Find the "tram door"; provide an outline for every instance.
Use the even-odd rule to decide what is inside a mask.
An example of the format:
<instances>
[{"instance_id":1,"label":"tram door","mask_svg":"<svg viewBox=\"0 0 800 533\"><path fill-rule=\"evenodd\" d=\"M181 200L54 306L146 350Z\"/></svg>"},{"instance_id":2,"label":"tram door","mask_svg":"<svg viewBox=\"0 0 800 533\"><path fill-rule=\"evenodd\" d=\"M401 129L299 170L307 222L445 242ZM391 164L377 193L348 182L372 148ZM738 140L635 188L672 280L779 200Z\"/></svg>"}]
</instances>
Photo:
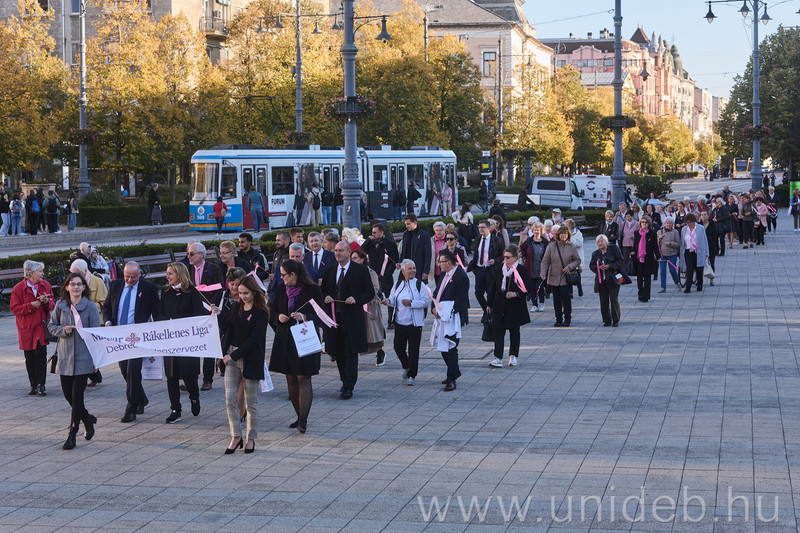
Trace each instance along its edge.
<instances>
[{"instance_id":1,"label":"tram door","mask_svg":"<svg viewBox=\"0 0 800 533\"><path fill-rule=\"evenodd\" d=\"M370 186L367 193L367 208L365 213L362 213L362 217L373 218L386 218L391 216L390 197L390 168L394 167L394 171L396 174L396 165L391 165L390 164L376 164L371 166L372 177Z\"/></svg>"},{"instance_id":2,"label":"tram door","mask_svg":"<svg viewBox=\"0 0 800 533\"><path fill-rule=\"evenodd\" d=\"M269 228L274 228L285 227L289 213L293 210L295 187L295 169L292 164L278 164L270 166L267 173L267 184L268 200L267 204Z\"/></svg>"},{"instance_id":3,"label":"tram door","mask_svg":"<svg viewBox=\"0 0 800 533\"><path fill-rule=\"evenodd\" d=\"M266 195L267 191L266 166L261 165L253 166L242 166L242 188L241 192L242 204L242 213L241 217L243 230L254 229L255 225L251 211L249 209L249 201L248 196L250 192L251 186L255 185L256 189L262 196L263 205L267 205L267 199Z\"/></svg>"},{"instance_id":4,"label":"tram door","mask_svg":"<svg viewBox=\"0 0 800 533\"><path fill-rule=\"evenodd\" d=\"M422 196L414 201L413 210L415 215L421 216L427 213L425 206L426 184L426 166L422 164L409 164L407 167L407 182L411 180L418 193Z\"/></svg>"}]
</instances>

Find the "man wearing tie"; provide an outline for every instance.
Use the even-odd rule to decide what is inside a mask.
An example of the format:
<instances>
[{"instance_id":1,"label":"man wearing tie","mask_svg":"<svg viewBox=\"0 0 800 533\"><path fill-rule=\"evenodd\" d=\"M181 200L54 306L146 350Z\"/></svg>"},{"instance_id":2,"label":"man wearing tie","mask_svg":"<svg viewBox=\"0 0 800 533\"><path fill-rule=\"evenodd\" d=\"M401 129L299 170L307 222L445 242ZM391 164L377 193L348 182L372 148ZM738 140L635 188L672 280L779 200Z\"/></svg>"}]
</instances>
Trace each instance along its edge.
<instances>
[{"instance_id":1,"label":"man wearing tie","mask_svg":"<svg viewBox=\"0 0 800 533\"><path fill-rule=\"evenodd\" d=\"M192 243L188 250L188 258L190 263L188 267L190 278L194 283L196 287L203 285L208 286L218 284L222 285L223 281L223 276L221 271L217 265L205 261L206 248L203 244L199 242ZM211 358L203 358L203 383L199 390L205 391L211 390L215 368L215 359ZM219 306L223 291L221 288L218 290L201 293L209 303Z\"/></svg>"},{"instance_id":2,"label":"man wearing tie","mask_svg":"<svg viewBox=\"0 0 800 533\"><path fill-rule=\"evenodd\" d=\"M620 227L618 223L614 221L614 212L608 209L605 213L605 221L602 226L602 230L601 233L607 237L610 244L616 245L619 237L619 231Z\"/></svg>"},{"instance_id":3,"label":"man wearing tie","mask_svg":"<svg viewBox=\"0 0 800 533\"><path fill-rule=\"evenodd\" d=\"M501 264L504 245L502 238L491 234L489 223L485 220L481 220L478 226L481 239L477 241L474 255L467 268L467 272L474 272L475 280L475 295L484 313L487 307L487 297L492 288L496 266Z\"/></svg>"},{"instance_id":4,"label":"man wearing tie","mask_svg":"<svg viewBox=\"0 0 800 533\"><path fill-rule=\"evenodd\" d=\"M306 267L309 274L313 270L315 273L316 271L320 284L325 271L330 267L336 263L334 253L322 248L322 237L320 233L316 232L311 232L308 236L309 251L305 252L302 262Z\"/></svg>"},{"instance_id":5,"label":"man wearing tie","mask_svg":"<svg viewBox=\"0 0 800 533\"><path fill-rule=\"evenodd\" d=\"M157 287L153 284L141 279L141 271L139 265L135 262L131 261L125 264L123 272L123 279L111 281L109 294L103 305L103 313L105 326L122 325L148 322L154 315L158 307L159 298ZM120 422L127 423L136 420L136 414L143 414L145 405L149 402L142 386L142 357L118 362L123 377L126 382L126 391L127 403L124 415Z\"/></svg>"},{"instance_id":6,"label":"man wearing tie","mask_svg":"<svg viewBox=\"0 0 800 533\"><path fill-rule=\"evenodd\" d=\"M334 252L337 264L326 270L323 278L322 289L325 303L329 306L333 304L335 310L334 314L338 327L327 329L325 339L327 352L335 357L342 383L340 399L351 399L357 379L358 367L358 353L367 351L367 340L366 323L363 306L374 298L375 293L367 267L350 261L351 247L349 241L343 240L337 243Z\"/></svg>"}]
</instances>

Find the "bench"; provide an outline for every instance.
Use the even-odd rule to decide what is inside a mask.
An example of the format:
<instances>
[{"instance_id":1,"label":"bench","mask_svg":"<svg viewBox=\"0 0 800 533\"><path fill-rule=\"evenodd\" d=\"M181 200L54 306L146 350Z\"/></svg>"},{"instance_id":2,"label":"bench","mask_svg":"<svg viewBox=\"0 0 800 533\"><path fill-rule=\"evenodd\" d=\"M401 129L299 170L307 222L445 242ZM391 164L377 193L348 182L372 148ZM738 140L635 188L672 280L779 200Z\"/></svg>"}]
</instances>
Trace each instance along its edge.
<instances>
[{"instance_id":1,"label":"bench","mask_svg":"<svg viewBox=\"0 0 800 533\"><path fill-rule=\"evenodd\" d=\"M10 295L15 285L24 279L24 268L10 269L0 270L0 299L10 303ZM53 291L57 296L59 288L63 282L65 277L63 264L59 263L51 267L45 266L45 278L53 289Z\"/></svg>"},{"instance_id":2,"label":"bench","mask_svg":"<svg viewBox=\"0 0 800 533\"><path fill-rule=\"evenodd\" d=\"M120 262L123 266L130 261L134 261L140 266L142 277L149 279L166 278L166 268L169 263L173 262L173 255L170 253L159 254L160 255L132 257L121 258Z\"/></svg>"},{"instance_id":3,"label":"bench","mask_svg":"<svg viewBox=\"0 0 800 533\"><path fill-rule=\"evenodd\" d=\"M214 262L218 262L218 250L215 248L207 248L205 258L208 261ZM189 254L185 251L180 252L171 252L172 257L174 262L180 262L187 258Z\"/></svg>"}]
</instances>

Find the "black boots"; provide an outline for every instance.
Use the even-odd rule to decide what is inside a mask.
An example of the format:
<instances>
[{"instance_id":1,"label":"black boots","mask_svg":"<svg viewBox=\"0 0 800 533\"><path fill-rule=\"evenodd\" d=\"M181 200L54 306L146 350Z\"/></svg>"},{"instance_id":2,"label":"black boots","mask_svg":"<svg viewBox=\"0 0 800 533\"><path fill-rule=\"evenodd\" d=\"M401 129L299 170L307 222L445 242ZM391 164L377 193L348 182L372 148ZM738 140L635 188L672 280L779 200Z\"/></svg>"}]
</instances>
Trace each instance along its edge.
<instances>
[{"instance_id":1,"label":"black boots","mask_svg":"<svg viewBox=\"0 0 800 533\"><path fill-rule=\"evenodd\" d=\"M94 425L97 421L97 418L87 412L82 420L85 427L85 431L84 435L86 440L91 440L95 433Z\"/></svg>"},{"instance_id":2,"label":"black boots","mask_svg":"<svg viewBox=\"0 0 800 533\"><path fill-rule=\"evenodd\" d=\"M76 437L78 430L78 426L70 426L68 437L62 446L62 450L70 450L75 448L76 444Z\"/></svg>"}]
</instances>

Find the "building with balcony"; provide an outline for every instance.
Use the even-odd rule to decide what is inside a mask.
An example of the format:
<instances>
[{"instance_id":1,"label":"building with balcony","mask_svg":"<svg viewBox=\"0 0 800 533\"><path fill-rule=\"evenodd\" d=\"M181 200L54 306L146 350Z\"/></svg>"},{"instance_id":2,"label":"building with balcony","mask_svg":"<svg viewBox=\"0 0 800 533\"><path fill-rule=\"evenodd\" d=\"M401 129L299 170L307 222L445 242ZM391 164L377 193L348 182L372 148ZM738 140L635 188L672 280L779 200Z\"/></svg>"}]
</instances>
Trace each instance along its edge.
<instances>
[{"instance_id":1,"label":"building with balcony","mask_svg":"<svg viewBox=\"0 0 800 533\"><path fill-rule=\"evenodd\" d=\"M227 50L225 46L228 24L237 13L246 8L251 0L146 0L145 4L146 10L157 20L168 13L185 15L189 22L205 35L206 50L212 62L216 64L227 59ZM38 0L41 8L54 11L54 18L51 24L50 34L56 42L55 55L62 58L65 64L76 65L78 61L79 45L79 20L80 0ZM17 13L17 0L0 0L0 20L4 20ZM90 2L87 7L87 17L86 26L87 38L91 38L94 33L93 23L100 9Z\"/></svg>"}]
</instances>

